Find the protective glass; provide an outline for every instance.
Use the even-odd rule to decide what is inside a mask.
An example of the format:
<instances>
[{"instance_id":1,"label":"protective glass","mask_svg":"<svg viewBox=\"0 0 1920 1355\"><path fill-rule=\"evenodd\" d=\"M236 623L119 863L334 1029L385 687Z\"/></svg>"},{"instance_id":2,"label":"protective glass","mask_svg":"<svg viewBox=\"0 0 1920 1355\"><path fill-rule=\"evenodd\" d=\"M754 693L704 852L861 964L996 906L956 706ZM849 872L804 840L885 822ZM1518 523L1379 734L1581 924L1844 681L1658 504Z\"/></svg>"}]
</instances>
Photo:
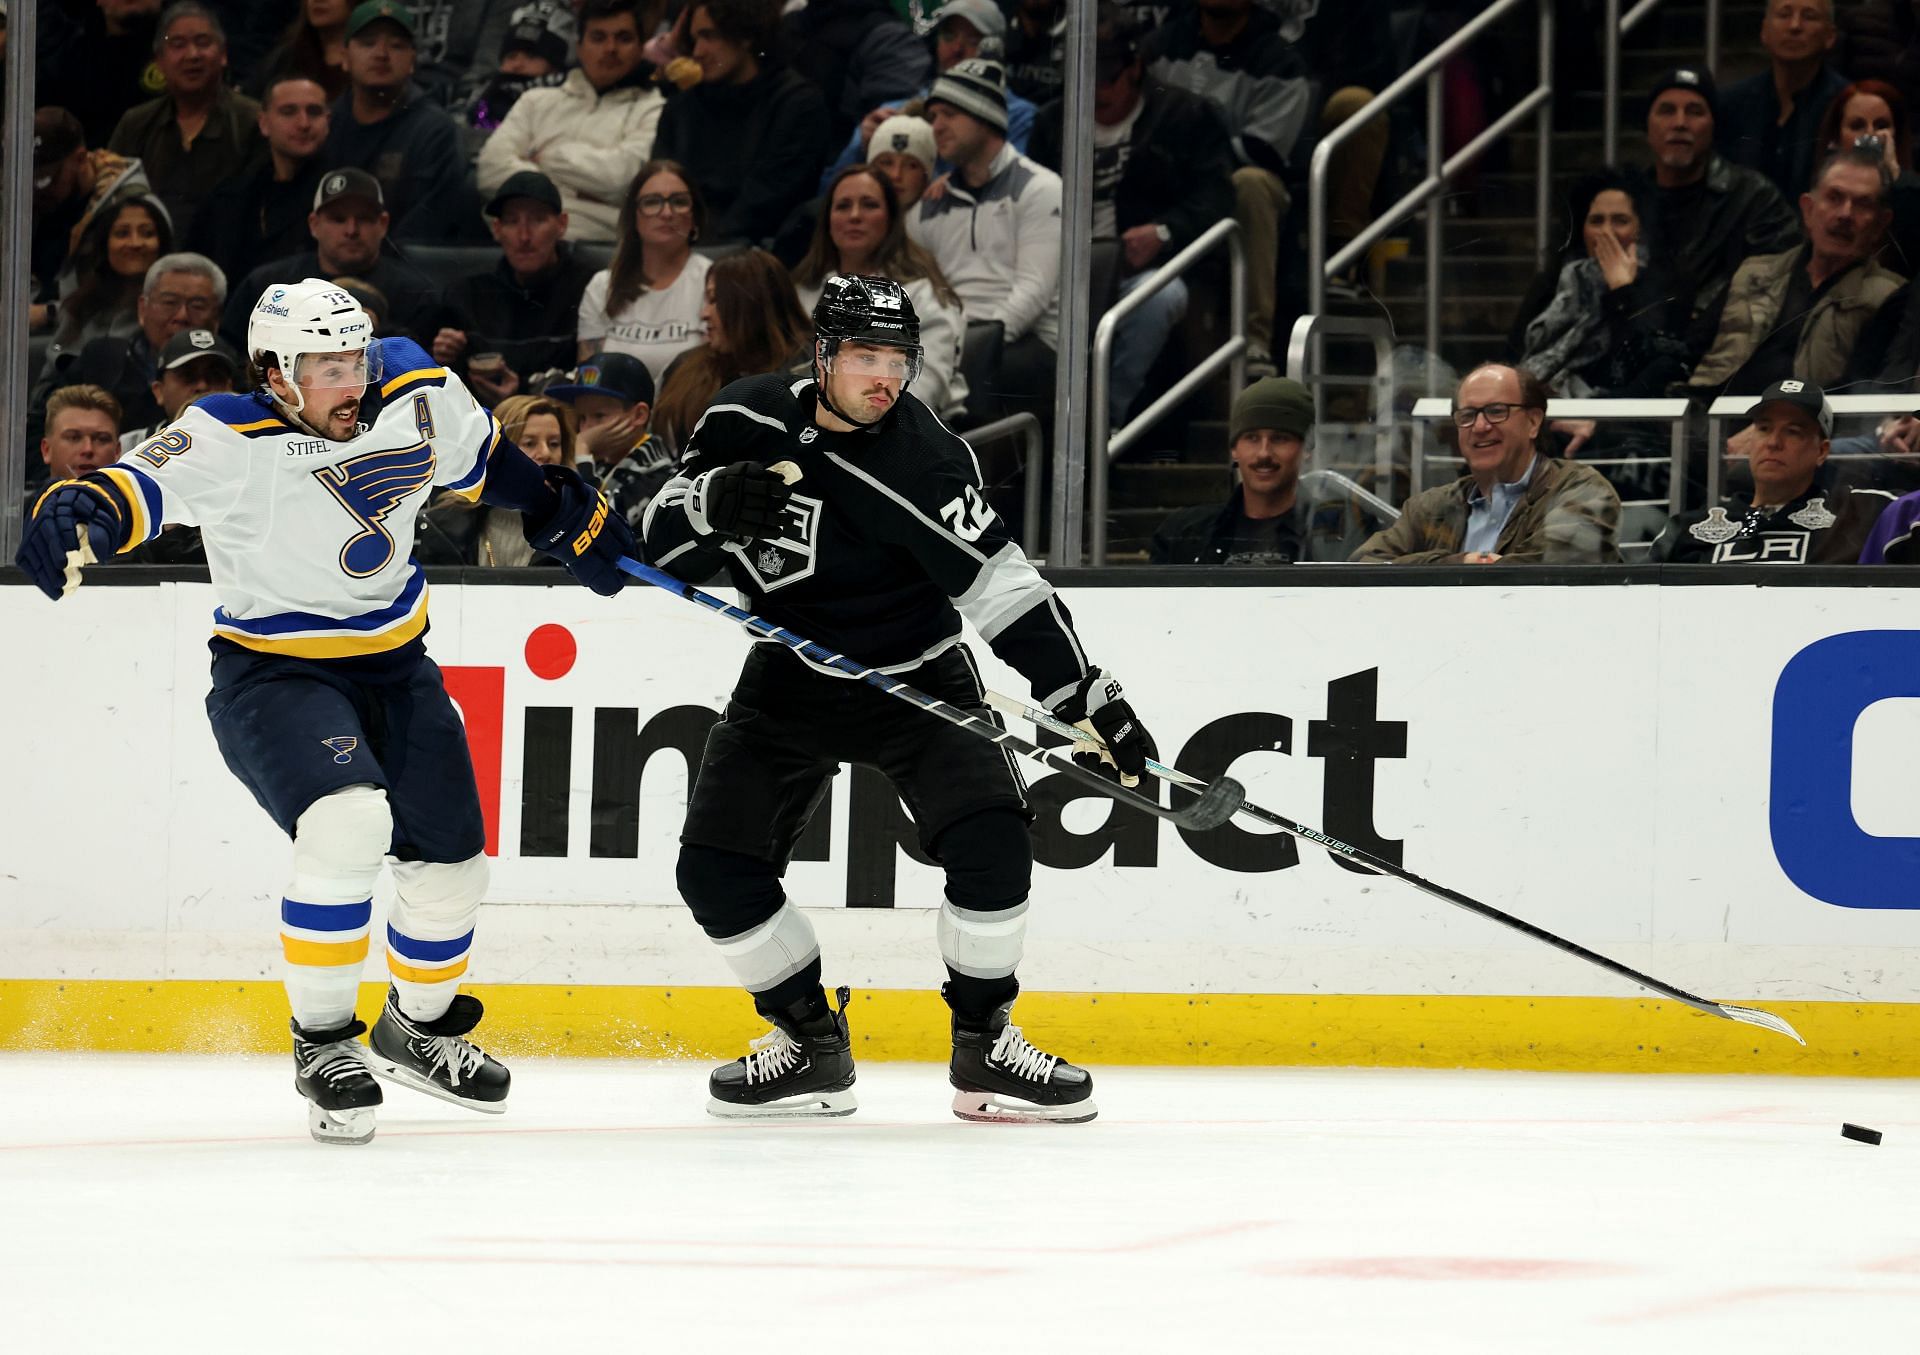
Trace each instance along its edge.
<instances>
[{"instance_id":1,"label":"protective glass","mask_svg":"<svg viewBox=\"0 0 1920 1355\"><path fill-rule=\"evenodd\" d=\"M363 389L381 379L379 350L371 345L364 348L334 353L307 353L299 355L294 362L294 384L306 391Z\"/></svg>"},{"instance_id":2,"label":"protective glass","mask_svg":"<svg viewBox=\"0 0 1920 1355\"><path fill-rule=\"evenodd\" d=\"M922 353L920 349L876 348L863 347L841 349L825 358L827 371L863 378L897 379L905 383L915 380L922 368Z\"/></svg>"}]
</instances>

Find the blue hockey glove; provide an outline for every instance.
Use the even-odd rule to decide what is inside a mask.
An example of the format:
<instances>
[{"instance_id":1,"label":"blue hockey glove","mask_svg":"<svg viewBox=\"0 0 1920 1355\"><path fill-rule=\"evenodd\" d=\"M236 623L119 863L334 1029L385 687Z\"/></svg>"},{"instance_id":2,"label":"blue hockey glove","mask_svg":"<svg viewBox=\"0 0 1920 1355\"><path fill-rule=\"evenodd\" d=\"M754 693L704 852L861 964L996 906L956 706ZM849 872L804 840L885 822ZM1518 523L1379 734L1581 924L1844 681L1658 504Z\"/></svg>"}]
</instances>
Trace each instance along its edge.
<instances>
[{"instance_id":1,"label":"blue hockey glove","mask_svg":"<svg viewBox=\"0 0 1920 1355\"><path fill-rule=\"evenodd\" d=\"M104 489L77 481L67 481L51 488L38 500L33 517L26 523L15 562L49 598L57 601L80 584L82 567L112 557L122 533L121 509Z\"/></svg>"},{"instance_id":2,"label":"blue hockey glove","mask_svg":"<svg viewBox=\"0 0 1920 1355\"><path fill-rule=\"evenodd\" d=\"M1154 740L1132 710L1117 679L1102 669L1094 668L1069 697L1053 708L1054 716L1094 734L1100 742L1097 748L1089 746L1072 754L1077 764L1117 777L1123 786L1135 787L1145 770L1146 759L1159 757Z\"/></svg>"},{"instance_id":3,"label":"blue hockey glove","mask_svg":"<svg viewBox=\"0 0 1920 1355\"><path fill-rule=\"evenodd\" d=\"M547 466L543 476L556 495L557 503L539 522L529 517L525 527L526 538L533 548L558 559L576 580L604 597L620 592L628 578L617 566L618 559L639 553L630 528L604 497L569 467Z\"/></svg>"}]
</instances>

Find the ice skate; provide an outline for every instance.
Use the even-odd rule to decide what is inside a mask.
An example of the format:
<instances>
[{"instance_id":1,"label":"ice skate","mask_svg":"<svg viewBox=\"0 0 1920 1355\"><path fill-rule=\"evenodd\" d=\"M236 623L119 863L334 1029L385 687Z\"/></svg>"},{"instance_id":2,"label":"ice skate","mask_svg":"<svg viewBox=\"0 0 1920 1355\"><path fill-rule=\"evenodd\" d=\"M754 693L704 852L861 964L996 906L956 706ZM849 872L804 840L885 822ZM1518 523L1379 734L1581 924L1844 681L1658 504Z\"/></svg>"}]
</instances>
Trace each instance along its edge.
<instances>
[{"instance_id":1,"label":"ice skate","mask_svg":"<svg viewBox=\"0 0 1920 1355\"><path fill-rule=\"evenodd\" d=\"M1011 1001L998 1008L984 1024L964 1023L957 1012L953 1019L950 1082L957 1090L951 1107L958 1118L974 1121L1082 1123L1096 1118L1097 1108L1091 1099L1092 1079L1089 1072L1031 1045L1010 1019Z\"/></svg>"},{"instance_id":2,"label":"ice skate","mask_svg":"<svg viewBox=\"0 0 1920 1355\"><path fill-rule=\"evenodd\" d=\"M431 1022L414 1021L399 1009L396 991L390 989L387 1003L370 1036L370 1063L376 1076L448 1102L489 1114L503 1114L511 1076L502 1064L463 1037L478 1024L484 1009L478 999L466 994L457 994L446 1014Z\"/></svg>"},{"instance_id":3,"label":"ice skate","mask_svg":"<svg viewBox=\"0 0 1920 1355\"><path fill-rule=\"evenodd\" d=\"M858 1107L853 1088L855 1072L845 1008L850 997L849 989L841 986L836 993L839 1009L803 1021L777 1017L772 1031L752 1042L750 1053L712 1071L708 1112L716 1117L734 1119L831 1117L849 1115Z\"/></svg>"},{"instance_id":4,"label":"ice skate","mask_svg":"<svg viewBox=\"0 0 1920 1355\"><path fill-rule=\"evenodd\" d=\"M364 1023L354 1019L345 1026L325 1031L306 1031L296 1021L291 1023L296 1071L295 1087L309 1102L309 1126L313 1139L324 1144L355 1145L369 1143L375 1135L376 1108L383 1102L382 1091L370 1073L365 1049L355 1038L367 1029Z\"/></svg>"}]
</instances>

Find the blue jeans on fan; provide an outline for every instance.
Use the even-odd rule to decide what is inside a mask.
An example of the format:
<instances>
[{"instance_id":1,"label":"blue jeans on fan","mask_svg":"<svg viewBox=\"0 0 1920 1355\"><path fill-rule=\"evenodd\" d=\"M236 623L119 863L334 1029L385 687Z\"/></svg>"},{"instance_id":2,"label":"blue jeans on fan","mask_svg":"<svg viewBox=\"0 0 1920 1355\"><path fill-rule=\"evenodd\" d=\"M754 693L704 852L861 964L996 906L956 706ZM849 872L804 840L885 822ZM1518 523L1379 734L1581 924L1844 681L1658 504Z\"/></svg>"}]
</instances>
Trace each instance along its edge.
<instances>
[{"instance_id":1,"label":"blue jeans on fan","mask_svg":"<svg viewBox=\"0 0 1920 1355\"><path fill-rule=\"evenodd\" d=\"M1188 304L1188 290L1183 280L1175 279L1119 323L1115 336L1109 390L1109 429L1119 428L1175 326L1184 319ZM1152 275L1152 269L1129 276L1119 284L1119 298L1126 298Z\"/></svg>"}]
</instances>

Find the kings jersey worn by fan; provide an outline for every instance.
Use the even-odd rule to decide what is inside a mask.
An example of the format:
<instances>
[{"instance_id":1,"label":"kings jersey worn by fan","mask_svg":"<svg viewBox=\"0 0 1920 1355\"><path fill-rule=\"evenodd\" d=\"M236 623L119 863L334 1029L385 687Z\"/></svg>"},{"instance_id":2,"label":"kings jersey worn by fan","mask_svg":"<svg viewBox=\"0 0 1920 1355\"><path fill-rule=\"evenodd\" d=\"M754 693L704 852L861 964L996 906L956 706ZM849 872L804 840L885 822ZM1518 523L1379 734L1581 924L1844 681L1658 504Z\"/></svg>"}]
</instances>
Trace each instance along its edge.
<instances>
[{"instance_id":1,"label":"kings jersey worn by fan","mask_svg":"<svg viewBox=\"0 0 1920 1355\"><path fill-rule=\"evenodd\" d=\"M417 345L403 338L377 342L383 379L361 406L362 431L349 441L334 441L287 423L264 393L209 396L190 407L164 432L103 471L134 511L126 551L173 523L201 525L218 605L212 618L216 649L226 646L307 659L356 659L355 669L404 666L419 654L428 619L425 573L411 557L416 519L437 485L477 499L485 484L487 460L502 435L497 421Z\"/></svg>"}]
</instances>

